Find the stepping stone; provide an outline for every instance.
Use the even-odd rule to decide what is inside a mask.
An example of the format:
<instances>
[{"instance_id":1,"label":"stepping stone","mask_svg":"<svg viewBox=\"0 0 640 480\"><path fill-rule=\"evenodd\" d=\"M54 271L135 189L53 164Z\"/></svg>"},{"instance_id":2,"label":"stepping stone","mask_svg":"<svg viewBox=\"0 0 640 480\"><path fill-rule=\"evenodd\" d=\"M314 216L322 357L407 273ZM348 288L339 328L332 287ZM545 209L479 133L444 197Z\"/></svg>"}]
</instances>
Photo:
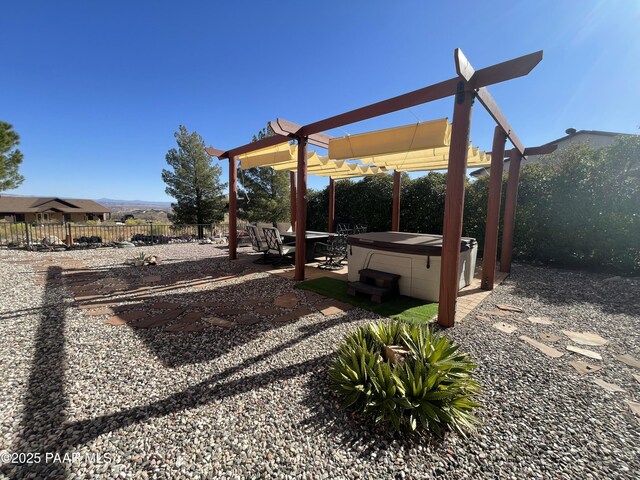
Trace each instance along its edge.
<instances>
[{"instance_id":1,"label":"stepping stone","mask_svg":"<svg viewBox=\"0 0 640 480\"><path fill-rule=\"evenodd\" d=\"M77 296L73 299L77 302L82 302L87 301L96 300L104 298L104 295L87 295L85 296Z\"/></svg>"},{"instance_id":2,"label":"stepping stone","mask_svg":"<svg viewBox=\"0 0 640 480\"><path fill-rule=\"evenodd\" d=\"M113 309L109 308L104 308L106 309L94 310L86 312L85 311L85 315L92 316L98 316L107 315L115 313Z\"/></svg>"},{"instance_id":3,"label":"stepping stone","mask_svg":"<svg viewBox=\"0 0 640 480\"><path fill-rule=\"evenodd\" d=\"M274 322L286 322L296 320L310 314L315 313L311 309L304 307L299 308L281 316L273 319Z\"/></svg>"},{"instance_id":4,"label":"stepping stone","mask_svg":"<svg viewBox=\"0 0 640 480\"><path fill-rule=\"evenodd\" d=\"M254 307L254 312L262 316L271 316L280 314L284 311L281 308L272 306L273 305L261 305Z\"/></svg>"},{"instance_id":5,"label":"stepping stone","mask_svg":"<svg viewBox=\"0 0 640 480\"><path fill-rule=\"evenodd\" d=\"M594 365L581 361L570 361L569 364L578 371L581 375L592 373L597 371L601 369L602 367Z\"/></svg>"},{"instance_id":6,"label":"stepping stone","mask_svg":"<svg viewBox=\"0 0 640 480\"><path fill-rule=\"evenodd\" d=\"M261 321L262 320L258 317L254 315L249 314L245 314L240 316L235 319L235 323L237 324L244 325L253 325Z\"/></svg>"},{"instance_id":7,"label":"stepping stone","mask_svg":"<svg viewBox=\"0 0 640 480\"><path fill-rule=\"evenodd\" d=\"M214 312L219 315L227 316L240 315L245 313L247 312L243 309L236 308L223 306L224 307L213 308Z\"/></svg>"},{"instance_id":8,"label":"stepping stone","mask_svg":"<svg viewBox=\"0 0 640 480\"><path fill-rule=\"evenodd\" d=\"M130 324L134 328L146 329L149 328L158 327L171 322L179 317L183 313L184 309L173 309L158 315L148 317Z\"/></svg>"},{"instance_id":9,"label":"stepping stone","mask_svg":"<svg viewBox=\"0 0 640 480\"><path fill-rule=\"evenodd\" d=\"M343 313L353 309L354 307L350 304L332 299L329 299L315 304L315 308L321 311L326 309L333 308L340 310L340 312L330 313L328 314Z\"/></svg>"},{"instance_id":10,"label":"stepping stone","mask_svg":"<svg viewBox=\"0 0 640 480\"><path fill-rule=\"evenodd\" d=\"M505 311L495 310L487 310L489 311L484 311L480 312L481 314L494 316L501 317L506 317L510 316L510 313Z\"/></svg>"},{"instance_id":11,"label":"stepping stone","mask_svg":"<svg viewBox=\"0 0 640 480\"><path fill-rule=\"evenodd\" d=\"M156 309L171 309L180 308L181 306L180 304L172 303L173 302L159 301L161 302L156 302L150 305L149 304L149 308Z\"/></svg>"},{"instance_id":12,"label":"stepping stone","mask_svg":"<svg viewBox=\"0 0 640 480\"><path fill-rule=\"evenodd\" d=\"M528 321L535 324L550 325L554 323L552 320L547 317L528 317Z\"/></svg>"},{"instance_id":13,"label":"stepping stone","mask_svg":"<svg viewBox=\"0 0 640 480\"><path fill-rule=\"evenodd\" d=\"M589 332L578 332L566 330L562 330L563 335L564 334L576 343L583 345L595 346L599 346L608 343L608 341L602 337L596 334Z\"/></svg>"},{"instance_id":14,"label":"stepping stone","mask_svg":"<svg viewBox=\"0 0 640 480\"><path fill-rule=\"evenodd\" d=\"M556 342L560 340L561 338L560 336L552 334L545 333L541 333L540 336L541 339L550 342Z\"/></svg>"},{"instance_id":15,"label":"stepping stone","mask_svg":"<svg viewBox=\"0 0 640 480\"><path fill-rule=\"evenodd\" d=\"M602 360L602 356L598 353L590 350L584 349L571 345L567 345L567 350L594 359L598 360Z\"/></svg>"},{"instance_id":16,"label":"stepping stone","mask_svg":"<svg viewBox=\"0 0 640 480\"><path fill-rule=\"evenodd\" d=\"M490 317L481 315L476 315L476 319L481 321L488 322L492 321L492 319Z\"/></svg>"},{"instance_id":17,"label":"stepping stone","mask_svg":"<svg viewBox=\"0 0 640 480\"><path fill-rule=\"evenodd\" d=\"M594 383L595 383L607 391L612 392L610 393L621 392L625 392L625 390L623 389L618 385L611 383L609 383L601 379L597 378L598 379L594 379Z\"/></svg>"},{"instance_id":18,"label":"stepping stone","mask_svg":"<svg viewBox=\"0 0 640 480\"><path fill-rule=\"evenodd\" d=\"M335 306L330 305L329 306L325 306L325 307L320 309L320 311L324 316L328 316L341 314L345 312L339 308Z\"/></svg>"},{"instance_id":19,"label":"stepping stone","mask_svg":"<svg viewBox=\"0 0 640 480\"><path fill-rule=\"evenodd\" d=\"M117 326L124 325L130 322L146 318L147 312L140 310L130 312L122 313L113 316L104 322L107 324Z\"/></svg>"},{"instance_id":20,"label":"stepping stone","mask_svg":"<svg viewBox=\"0 0 640 480\"><path fill-rule=\"evenodd\" d=\"M235 322L233 322L217 317L210 317L204 319L205 322L211 325L229 329L234 327L236 325Z\"/></svg>"},{"instance_id":21,"label":"stepping stone","mask_svg":"<svg viewBox=\"0 0 640 480\"><path fill-rule=\"evenodd\" d=\"M187 329L193 325L197 324L197 321L201 319L205 315L201 312L188 312L178 320L178 322L172 325L165 327L165 331L169 331L173 332L180 331L187 331Z\"/></svg>"},{"instance_id":22,"label":"stepping stone","mask_svg":"<svg viewBox=\"0 0 640 480\"><path fill-rule=\"evenodd\" d=\"M153 283L158 282L162 280L162 277L158 275L152 275L148 276L144 276L141 280L145 283Z\"/></svg>"},{"instance_id":23,"label":"stepping stone","mask_svg":"<svg viewBox=\"0 0 640 480\"><path fill-rule=\"evenodd\" d=\"M316 303L320 301L325 300L328 298L314 292L309 291L305 291L305 296L308 302L312 304Z\"/></svg>"},{"instance_id":24,"label":"stepping stone","mask_svg":"<svg viewBox=\"0 0 640 480\"><path fill-rule=\"evenodd\" d=\"M503 332L508 334L512 333L518 329L514 326L504 322L498 322L493 324L493 327Z\"/></svg>"},{"instance_id":25,"label":"stepping stone","mask_svg":"<svg viewBox=\"0 0 640 480\"><path fill-rule=\"evenodd\" d=\"M523 312L524 310L518 307L506 304L496 304L496 307L501 310L512 312Z\"/></svg>"},{"instance_id":26,"label":"stepping stone","mask_svg":"<svg viewBox=\"0 0 640 480\"><path fill-rule=\"evenodd\" d=\"M98 308L106 307L110 307L118 305L119 302L109 301L111 302L97 302L88 304L80 305L79 308L83 310L90 310Z\"/></svg>"},{"instance_id":27,"label":"stepping stone","mask_svg":"<svg viewBox=\"0 0 640 480\"><path fill-rule=\"evenodd\" d=\"M640 375L632 374L635 379L639 384L640 382Z\"/></svg>"},{"instance_id":28,"label":"stepping stone","mask_svg":"<svg viewBox=\"0 0 640 480\"><path fill-rule=\"evenodd\" d=\"M529 337L523 335L523 336L518 337L522 340L527 343L536 348L546 355L553 358L559 358L563 356L563 353L541 342L539 342Z\"/></svg>"},{"instance_id":29,"label":"stepping stone","mask_svg":"<svg viewBox=\"0 0 640 480\"><path fill-rule=\"evenodd\" d=\"M629 366L638 369L640 369L640 360L637 359L628 354L624 354L617 357L616 358L623 363L624 363Z\"/></svg>"},{"instance_id":30,"label":"stepping stone","mask_svg":"<svg viewBox=\"0 0 640 480\"><path fill-rule=\"evenodd\" d=\"M294 292L281 295L274 300L274 305L285 308L291 308L295 307L298 303L298 299Z\"/></svg>"},{"instance_id":31,"label":"stepping stone","mask_svg":"<svg viewBox=\"0 0 640 480\"><path fill-rule=\"evenodd\" d=\"M640 417L640 403L628 400L625 400L625 403L627 403L632 413L639 417Z\"/></svg>"}]
</instances>

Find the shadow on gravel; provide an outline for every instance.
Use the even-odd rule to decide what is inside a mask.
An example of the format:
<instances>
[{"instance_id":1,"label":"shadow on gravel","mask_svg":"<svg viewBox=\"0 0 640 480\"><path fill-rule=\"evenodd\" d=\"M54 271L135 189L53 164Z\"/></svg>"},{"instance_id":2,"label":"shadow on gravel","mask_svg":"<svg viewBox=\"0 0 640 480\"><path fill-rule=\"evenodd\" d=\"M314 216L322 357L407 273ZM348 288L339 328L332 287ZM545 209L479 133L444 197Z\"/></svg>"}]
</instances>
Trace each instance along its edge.
<instances>
[{"instance_id":1,"label":"shadow on gravel","mask_svg":"<svg viewBox=\"0 0 640 480\"><path fill-rule=\"evenodd\" d=\"M325 369L333 352L321 354L305 361L234 379L229 378L264 360L268 359L345 321L341 315L299 329L299 335L270 350L245 360L240 364L226 369L175 394L143 406L127 408L115 413L77 422L68 422L65 416L70 403L64 391L65 359L65 306L57 289L62 271L61 267L50 267L48 278L52 282L46 286L35 344L34 358L26 392L20 433L16 437L11 451L15 453L36 453L41 455L40 462L17 465L6 464L0 469L0 473L10 478L64 478L70 475L71 463L56 461L44 462L46 453L62 456L97 437L149 418L165 416L254 390L268 387L272 383L301 376L320 377L317 373ZM161 358L168 367L214 359L223 351L228 351L269 329L278 327L271 322L264 321L258 326L249 327L242 336L235 330L211 329L191 334L143 331L139 333L151 350ZM173 301L188 302L191 294L183 295L174 294ZM311 396L309 401L312 406L327 399ZM358 316L351 316L349 321L356 321ZM83 277L83 281L90 281L90 277ZM186 265L187 270L194 265ZM171 338L167 345L167 337Z\"/></svg>"},{"instance_id":2,"label":"shadow on gravel","mask_svg":"<svg viewBox=\"0 0 640 480\"><path fill-rule=\"evenodd\" d=\"M287 324L270 321L268 315L258 314L254 310L262 304L251 304L251 300L238 293L238 285L223 283L227 281L240 281L244 292L255 292L256 297L263 296L265 305L271 305L281 285L287 285L288 281L278 277L242 278L261 271L252 270L250 265L229 262L226 258L219 258L189 261L165 265L139 267L119 266L97 271L78 271L70 275L69 287L90 286L89 290L75 294L86 297L77 302L79 306L99 308L111 299L110 294L116 295L114 302L129 302L127 306L114 307L119 315L139 311L147 312L149 320L171 312L171 308L151 308L155 303L162 302L175 305L174 310L183 315L202 313L206 317L218 317L234 321L243 316L249 316L261 320L252 325L239 324L230 330L211 326L195 332L171 332L164 330L169 322L147 328L136 328L136 321L132 321L129 325L115 326L109 328L131 328L147 347L165 367L171 368L211 361L233 350L262 336L265 332L281 328ZM219 315L214 310L220 306L238 310L238 315ZM105 317L86 317L87 321L103 322ZM274 314L286 314L292 310L274 308ZM160 278L151 284L145 284L144 279L150 277ZM178 291L190 287L195 291Z\"/></svg>"},{"instance_id":3,"label":"shadow on gravel","mask_svg":"<svg viewBox=\"0 0 640 480\"><path fill-rule=\"evenodd\" d=\"M64 371L65 357L64 352L65 304L59 301L56 289L47 283L44 293L43 306L40 310L39 326L36 333L34 354L24 402L21 424L21 431L12 448L11 453L27 455L22 459L17 458L21 463L6 464L0 472L11 478L66 478L66 464L62 462L46 462L46 454L64 453L66 443L64 430L65 412L69 405L64 389ZM61 276L63 270L59 267L49 267L47 278L53 282Z\"/></svg>"},{"instance_id":4,"label":"shadow on gravel","mask_svg":"<svg viewBox=\"0 0 640 480\"><path fill-rule=\"evenodd\" d=\"M603 274L574 270L568 270L519 264L515 264L511 275L505 280L505 286L513 288L512 294L526 298L537 299L546 303L558 305L568 305L591 304L596 305L608 313L636 315L640 308L640 278L615 277L609 274Z\"/></svg>"}]
</instances>

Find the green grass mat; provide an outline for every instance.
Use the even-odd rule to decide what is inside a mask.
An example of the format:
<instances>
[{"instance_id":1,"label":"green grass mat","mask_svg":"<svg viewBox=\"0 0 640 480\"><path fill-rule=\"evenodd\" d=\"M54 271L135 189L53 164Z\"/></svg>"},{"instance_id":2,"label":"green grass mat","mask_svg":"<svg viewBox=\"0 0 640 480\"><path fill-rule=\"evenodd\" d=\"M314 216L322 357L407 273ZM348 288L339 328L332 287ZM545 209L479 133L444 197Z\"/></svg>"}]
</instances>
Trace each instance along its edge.
<instances>
[{"instance_id":1,"label":"green grass mat","mask_svg":"<svg viewBox=\"0 0 640 480\"><path fill-rule=\"evenodd\" d=\"M377 304L372 302L364 296L351 296L347 294L347 282L333 278L325 277L304 281L297 284L296 288L307 290L329 297L384 316L400 319L408 322L421 323L427 323L437 314L438 304L425 301L404 296L400 296L389 300L381 304Z\"/></svg>"}]
</instances>

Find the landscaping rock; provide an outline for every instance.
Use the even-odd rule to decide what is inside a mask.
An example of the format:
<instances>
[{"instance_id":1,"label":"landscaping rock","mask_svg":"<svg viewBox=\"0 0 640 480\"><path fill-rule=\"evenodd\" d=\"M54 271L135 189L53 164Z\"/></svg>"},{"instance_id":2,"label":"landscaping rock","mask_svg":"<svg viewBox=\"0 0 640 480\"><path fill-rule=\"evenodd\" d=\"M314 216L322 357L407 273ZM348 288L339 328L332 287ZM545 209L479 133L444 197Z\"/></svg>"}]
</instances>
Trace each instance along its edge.
<instances>
[{"instance_id":1,"label":"landscaping rock","mask_svg":"<svg viewBox=\"0 0 640 480\"><path fill-rule=\"evenodd\" d=\"M587 357L590 358L598 360L602 360L602 356L598 353L590 350L584 349L571 345L567 345L567 350Z\"/></svg>"}]
</instances>

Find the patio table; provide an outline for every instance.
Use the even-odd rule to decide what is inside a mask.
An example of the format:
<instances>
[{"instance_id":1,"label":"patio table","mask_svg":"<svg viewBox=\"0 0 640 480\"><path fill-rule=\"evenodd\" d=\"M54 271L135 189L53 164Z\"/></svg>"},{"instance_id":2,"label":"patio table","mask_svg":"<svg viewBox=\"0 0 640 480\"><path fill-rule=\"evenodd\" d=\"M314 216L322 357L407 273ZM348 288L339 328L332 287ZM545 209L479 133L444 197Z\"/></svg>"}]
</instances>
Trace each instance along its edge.
<instances>
[{"instance_id":1,"label":"patio table","mask_svg":"<svg viewBox=\"0 0 640 480\"><path fill-rule=\"evenodd\" d=\"M306 255L306 262L313 262L315 259L315 243L326 243L330 236L335 235L329 232L307 231L305 235ZM285 243L295 242L296 238L295 232L288 232L280 235Z\"/></svg>"}]
</instances>

